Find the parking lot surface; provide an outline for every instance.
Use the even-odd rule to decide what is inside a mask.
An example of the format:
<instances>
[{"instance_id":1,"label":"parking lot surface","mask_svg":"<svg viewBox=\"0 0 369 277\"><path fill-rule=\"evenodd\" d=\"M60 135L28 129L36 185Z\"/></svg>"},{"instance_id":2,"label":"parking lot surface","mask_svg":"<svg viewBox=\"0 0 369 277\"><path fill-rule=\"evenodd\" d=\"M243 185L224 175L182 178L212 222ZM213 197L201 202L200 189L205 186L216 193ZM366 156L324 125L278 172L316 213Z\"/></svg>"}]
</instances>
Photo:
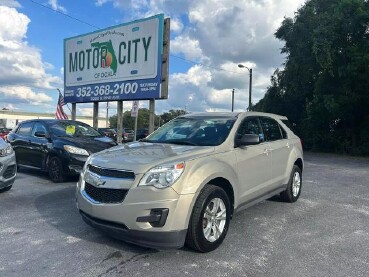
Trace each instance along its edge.
<instances>
[{"instance_id":1,"label":"parking lot surface","mask_svg":"<svg viewBox=\"0 0 369 277\"><path fill-rule=\"evenodd\" d=\"M255 276L369 276L369 159L344 157L332 155L307 153L305 157L305 169L303 175L303 188L300 199L294 204L280 202L278 197L260 203L235 215L231 222L229 231L223 244L215 251L205 254L196 253L187 248L157 251L139 247L113 239L86 225L82 220L76 208L74 196L76 180L60 184L55 184L49 181L46 175L35 170L21 169L11 191L0 194L0 276Z\"/></svg>"}]
</instances>

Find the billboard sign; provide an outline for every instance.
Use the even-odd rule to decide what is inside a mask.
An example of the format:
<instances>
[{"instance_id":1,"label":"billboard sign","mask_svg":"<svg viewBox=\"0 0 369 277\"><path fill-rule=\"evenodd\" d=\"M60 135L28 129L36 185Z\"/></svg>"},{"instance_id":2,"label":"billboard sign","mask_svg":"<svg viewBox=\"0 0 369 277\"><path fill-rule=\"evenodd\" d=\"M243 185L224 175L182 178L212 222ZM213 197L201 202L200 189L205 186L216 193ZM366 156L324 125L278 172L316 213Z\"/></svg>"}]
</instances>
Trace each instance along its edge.
<instances>
[{"instance_id":1,"label":"billboard sign","mask_svg":"<svg viewBox=\"0 0 369 277\"><path fill-rule=\"evenodd\" d=\"M65 103L87 102L146 99L161 99L160 89L162 70L163 34L164 18L163 13L152 17L120 25L64 40L64 99Z\"/></svg>"}]
</instances>

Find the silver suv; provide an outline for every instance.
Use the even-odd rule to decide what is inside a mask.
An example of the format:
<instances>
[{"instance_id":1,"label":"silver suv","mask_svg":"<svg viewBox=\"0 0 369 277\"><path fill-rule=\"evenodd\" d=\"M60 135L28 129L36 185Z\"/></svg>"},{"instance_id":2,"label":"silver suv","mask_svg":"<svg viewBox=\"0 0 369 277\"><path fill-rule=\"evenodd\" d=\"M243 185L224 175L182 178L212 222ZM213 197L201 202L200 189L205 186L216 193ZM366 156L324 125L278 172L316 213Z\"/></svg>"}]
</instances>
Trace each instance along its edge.
<instances>
[{"instance_id":1,"label":"silver suv","mask_svg":"<svg viewBox=\"0 0 369 277\"><path fill-rule=\"evenodd\" d=\"M294 202L300 197L303 165L303 154L300 140L286 125L287 118L272 114L248 112L246 113L207 113L189 114L176 118L160 128L143 140L111 148L92 155L87 160L77 185L77 205L84 220L89 224L104 231L114 237L147 247L181 247L186 243L189 247L202 252L212 251L220 245L226 236L230 221L234 213L279 193L283 201Z\"/></svg>"},{"instance_id":2,"label":"silver suv","mask_svg":"<svg viewBox=\"0 0 369 277\"><path fill-rule=\"evenodd\" d=\"M16 176L17 168L15 156L14 152L10 144L6 143L1 137L0 139L0 192L9 191L12 186L14 182Z\"/></svg>"}]
</instances>

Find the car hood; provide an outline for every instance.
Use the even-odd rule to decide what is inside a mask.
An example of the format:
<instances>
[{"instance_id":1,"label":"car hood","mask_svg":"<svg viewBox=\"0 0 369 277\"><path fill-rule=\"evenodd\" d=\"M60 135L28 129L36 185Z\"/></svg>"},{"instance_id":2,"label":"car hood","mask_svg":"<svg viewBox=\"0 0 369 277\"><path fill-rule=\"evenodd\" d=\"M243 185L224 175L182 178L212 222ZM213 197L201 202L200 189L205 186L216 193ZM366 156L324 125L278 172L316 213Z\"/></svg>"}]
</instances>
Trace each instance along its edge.
<instances>
[{"instance_id":1,"label":"car hood","mask_svg":"<svg viewBox=\"0 0 369 277\"><path fill-rule=\"evenodd\" d=\"M109 148L116 145L116 144L111 138L105 137L94 137L96 138L90 137L63 137L61 140L64 142L62 143L66 145L69 143L74 146L85 149L90 153L95 153Z\"/></svg>"},{"instance_id":2,"label":"car hood","mask_svg":"<svg viewBox=\"0 0 369 277\"><path fill-rule=\"evenodd\" d=\"M90 163L102 167L126 170L130 170L136 173L144 173L156 165L184 161L208 155L215 151L213 146L192 146L141 142L133 142L123 145L114 147L99 153L95 154L91 157Z\"/></svg>"}]
</instances>

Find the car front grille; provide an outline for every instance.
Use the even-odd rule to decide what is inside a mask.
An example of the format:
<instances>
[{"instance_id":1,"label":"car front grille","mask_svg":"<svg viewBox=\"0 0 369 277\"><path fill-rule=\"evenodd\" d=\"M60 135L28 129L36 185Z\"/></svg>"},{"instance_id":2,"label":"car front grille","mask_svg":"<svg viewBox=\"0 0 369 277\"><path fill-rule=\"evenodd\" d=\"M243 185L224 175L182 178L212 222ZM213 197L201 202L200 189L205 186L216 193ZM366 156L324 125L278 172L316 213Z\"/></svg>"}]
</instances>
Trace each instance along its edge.
<instances>
[{"instance_id":1,"label":"car front grille","mask_svg":"<svg viewBox=\"0 0 369 277\"><path fill-rule=\"evenodd\" d=\"M103 168L89 164L88 166L88 170L92 172L101 176L116 178L130 179L134 180L135 179L135 175L134 172L130 171L120 170Z\"/></svg>"},{"instance_id":2,"label":"car front grille","mask_svg":"<svg viewBox=\"0 0 369 277\"><path fill-rule=\"evenodd\" d=\"M85 191L88 196L93 200L100 203L119 203L123 202L124 199L128 191L129 190L123 189L116 189L104 188L96 187L88 183L85 183Z\"/></svg>"},{"instance_id":3,"label":"car front grille","mask_svg":"<svg viewBox=\"0 0 369 277\"><path fill-rule=\"evenodd\" d=\"M16 172L16 165L11 165L10 167L9 165L5 171L4 170L3 177L6 179L10 178L14 176Z\"/></svg>"}]
</instances>

